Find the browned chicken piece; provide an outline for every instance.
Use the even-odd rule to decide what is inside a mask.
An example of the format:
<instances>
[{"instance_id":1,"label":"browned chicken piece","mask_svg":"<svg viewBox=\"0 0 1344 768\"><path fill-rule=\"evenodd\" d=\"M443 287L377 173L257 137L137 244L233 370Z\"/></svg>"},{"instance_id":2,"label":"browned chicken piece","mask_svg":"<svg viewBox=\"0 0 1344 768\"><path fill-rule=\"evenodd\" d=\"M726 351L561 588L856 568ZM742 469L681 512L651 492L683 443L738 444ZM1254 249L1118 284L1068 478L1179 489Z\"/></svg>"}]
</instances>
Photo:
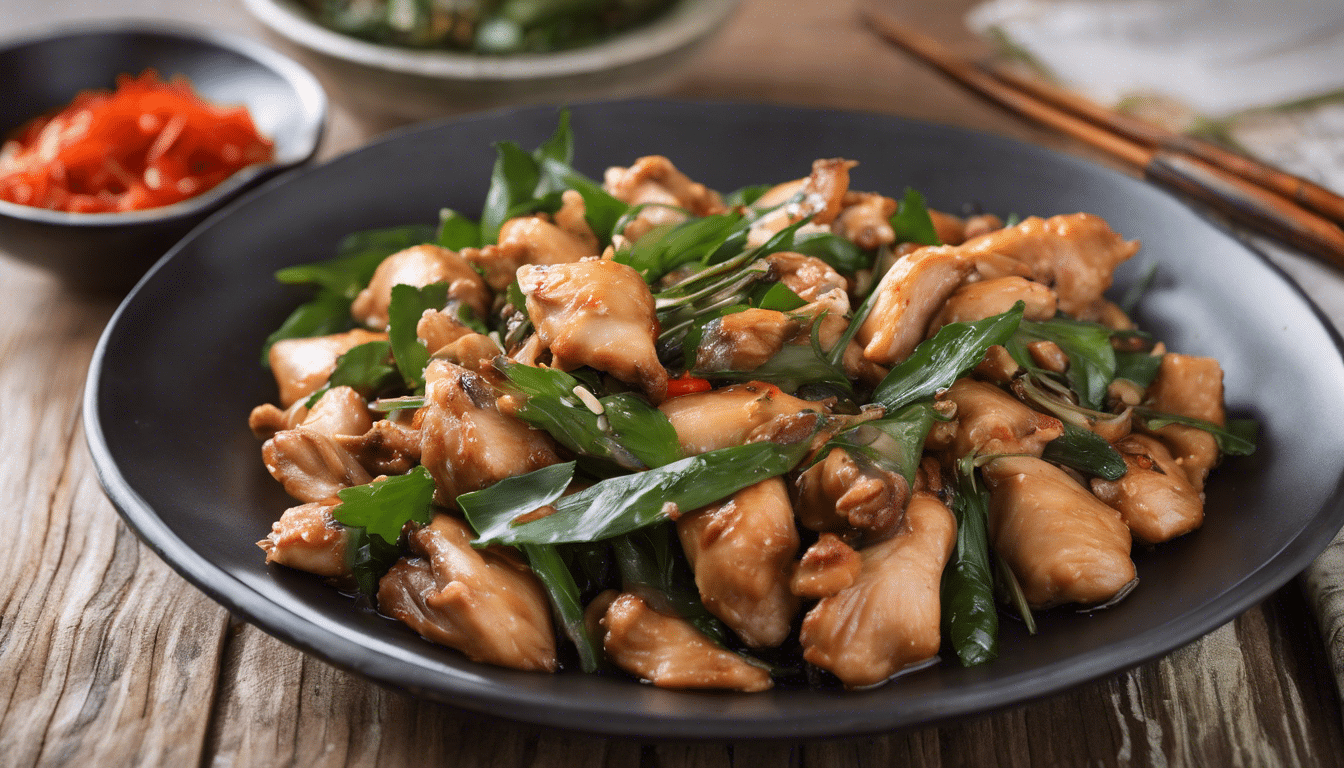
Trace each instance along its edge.
<instances>
[{"instance_id":1,"label":"browned chicken piece","mask_svg":"<svg viewBox=\"0 0 1344 768\"><path fill-rule=\"evenodd\" d=\"M522 421L500 413L496 406L496 394L482 376L445 361L432 360L426 368L426 405L416 413L415 427L421 432L421 460L436 482L435 502L450 507L460 494L485 488L505 478L526 473L559 462L552 440L545 432L531 428Z\"/></svg>"},{"instance_id":2,"label":"browned chicken piece","mask_svg":"<svg viewBox=\"0 0 1344 768\"><path fill-rule=\"evenodd\" d=\"M780 311L752 308L714 319L705 325L700 343L695 352L695 370L700 371L751 371L766 363L788 343L796 338L804 325L797 319Z\"/></svg>"},{"instance_id":3,"label":"browned chicken piece","mask_svg":"<svg viewBox=\"0 0 1344 768\"><path fill-rule=\"evenodd\" d=\"M877 685L909 666L935 657L941 642L940 586L942 573L955 543L956 523L952 513L934 495L920 492L912 498L900 531L894 537L861 550L862 566L855 584L819 602L804 618L800 637L806 661L834 673L848 688Z\"/></svg>"},{"instance_id":4,"label":"browned chicken piece","mask_svg":"<svg viewBox=\"0 0 1344 768\"><path fill-rule=\"evenodd\" d=\"M331 436L346 435L361 435L371 428L373 420L368 408L367 401L351 387L341 386L330 389L322 395L312 407L299 426Z\"/></svg>"},{"instance_id":5,"label":"browned chicken piece","mask_svg":"<svg viewBox=\"0 0 1344 768\"><path fill-rule=\"evenodd\" d=\"M403 622L430 641L454 648L475 661L530 671L555 671L557 664L549 601L539 580L511 551L497 547L474 549L470 543L475 537L465 522L445 514L437 514L429 525L409 534L408 540L415 557L403 558L379 581L378 610Z\"/></svg>"},{"instance_id":6,"label":"browned chicken piece","mask_svg":"<svg viewBox=\"0 0 1344 768\"><path fill-rule=\"evenodd\" d=\"M1067 603L1094 605L1105 603L1127 589L1136 578L1135 566L1130 558L1131 535L1117 511L1105 505L1060 468L1037 458L1013 456L994 459L982 468L991 490L989 529L992 547L1012 569L1031 608L1044 608Z\"/></svg>"},{"instance_id":7,"label":"browned chicken piece","mask_svg":"<svg viewBox=\"0 0 1344 768\"><path fill-rule=\"evenodd\" d=\"M1039 457L1047 443L1063 435L1063 425L1057 418L1035 411L996 386L963 377L946 390L944 397L956 404L957 433L952 446L952 453L957 459L973 453L981 455L1008 454L1026 454Z\"/></svg>"},{"instance_id":8,"label":"browned chicken piece","mask_svg":"<svg viewBox=\"0 0 1344 768\"><path fill-rule=\"evenodd\" d=\"M780 205L754 222L748 234L748 245L752 247L760 245L785 227L809 216L813 217L798 232L830 232L830 226L842 210L849 183L849 171L857 162L838 158L814 160L810 177L801 182L787 182L770 190L752 205L757 211ZM797 195L801 195L801 200L779 206Z\"/></svg>"},{"instance_id":9,"label":"browned chicken piece","mask_svg":"<svg viewBox=\"0 0 1344 768\"><path fill-rule=\"evenodd\" d=\"M422 437L418 429L387 419L376 421L364 434L356 436L335 436L334 441L349 454L372 475L399 475L407 473L420 463Z\"/></svg>"},{"instance_id":10,"label":"browned chicken piece","mask_svg":"<svg viewBox=\"0 0 1344 768\"><path fill-rule=\"evenodd\" d=\"M976 376L996 383L1008 385L1022 368L1003 345L993 345L988 348L984 360L973 369Z\"/></svg>"},{"instance_id":11,"label":"browned chicken piece","mask_svg":"<svg viewBox=\"0 0 1344 768\"><path fill-rule=\"evenodd\" d=\"M930 337L948 323L975 321L1007 312L1019 300L1025 302L1024 320L1045 321L1055 317L1057 306L1056 295L1047 285L1016 276L1009 276L964 284L955 290L929 325L928 333Z\"/></svg>"},{"instance_id":12,"label":"browned chicken piece","mask_svg":"<svg viewBox=\"0 0 1344 768\"><path fill-rule=\"evenodd\" d=\"M1131 434L1116 443L1115 447L1124 458L1128 472L1116 482L1094 477L1091 481L1092 492L1101 500L1118 511L1136 540L1151 544L1163 542L1194 530L1203 523L1203 495L1194 487L1163 444L1155 438L1140 434Z\"/></svg>"},{"instance_id":13,"label":"browned chicken piece","mask_svg":"<svg viewBox=\"0 0 1344 768\"><path fill-rule=\"evenodd\" d=\"M838 236L847 239L864 249L869 250L894 243L895 235L889 219L898 210L898 203L894 199L875 193L850 192L843 197L843 208L832 224L832 232Z\"/></svg>"},{"instance_id":14,"label":"browned chicken piece","mask_svg":"<svg viewBox=\"0 0 1344 768\"><path fill-rule=\"evenodd\" d=\"M997 216L992 214L980 214L966 218L964 224L964 237L968 240L1004 228L1004 221Z\"/></svg>"},{"instance_id":15,"label":"browned chicken piece","mask_svg":"<svg viewBox=\"0 0 1344 768\"><path fill-rule=\"evenodd\" d=\"M666 400L658 407L668 418L677 433L682 450L689 456L718 449L766 439L787 425L793 417L804 412L826 413L826 408L822 403L804 400L788 395L772 384L755 381L708 391L684 395Z\"/></svg>"},{"instance_id":16,"label":"browned chicken piece","mask_svg":"<svg viewBox=\"0 0 1344 768\"><path fill-rule=\"evenodd\" d=\"M526 297L527 311L536 329L536 336L551 352L553 366L561 370L569 370L585 365L607 372L622 381L639 386L655 404L665 397L668 374L657 358L656 343L659 329L653 296L637 270L614 261L590 260L571 264L525 267L519 270L519 286Z\"/></svg>"},{"instance_id":17,"label":"browned chicken piece","mask_svg":"<svg viewBox=\"0 0 1344 768\"><path fill-rule=\"evenodd\" d=\"M702 603L751 647L774 647L785 641L799 600L789 591L789 570L800 543L785 482L776 476L736 492L727 501L682 515L675 524L684 551L694 573Z\"/></svg>"},{"instance_id":18,"label":"browned chicken piece","mask_svg":"<svg viewBox=\"0 0 1344 768\"><path fill-rule=\"evenodd\" d=\"M387 333L355 329L347 332L320 337L285 339L273 344L268 355L269 364L277 382L281 407L287 408L310 395L325 384L335 367L338 358L353 347L374 341L387 340Z\"/></svg>"},{"instance_id":19,"label":"browned chicken piece","mask_svg":"<svg viewBox=\"0 0 1344 768\"><path fill-rule=\"evenodd\" d=\"M321 576L334 578L350 575L350 569L347 557L347 529L335 521L331 514L335 504L328 502L314 502L288 508L272 526L271 533L256 544L266 552L266 563L275 563Z\"/></svg>"},{"instance_id":20,"label":"browned chicken piece","mask_svg":"<svg viewBox=\"0 0 1344 768\"><path fill-rule=\"evenodd\" d=\"M604 188L615 197L633 206L649 204L621 233L631 241L637 240L654 227L665 224L674 224L685 220L685 215L675 208L685 209L697 217L721 213L725 210L721 197L714 190L693 181L678 169L665 157L656 155L639 158L629 168L615 167L608 168L604 175Z\"/></svg>"},{"instance_id":21,"label":"browned chicken piece","mask_svg":"<svg viewBox=\"0 0 1344 768\"><path fill-rule=\"evenodd\" d=\"M1158 411L1205 420L1222 427L1226 422L1223 386L1223 371L1215 358L1169 353L1163 356L1157 377L1148 390L1149 404ZM1167 446L1196 489L1202 492L1209 470L1218 462L1219 453L1216 441L1211 434L1199 428L1172 424L1154 432Z\"/></svg>"},{"instance_id":22,"label":"browned chicken piece","mask_svg":"<svg viewBox=\"0 0 1344 768\"><path fill-rule=\"evenodd\" d=\"M778 252L767 256L766 260L770 267L771 274L806 302L812 302L822 295L834 290L848 291L849 281L828 264L819 258L791 252Z\"/></svg>"},{"instance_id":23,"label":"browned chicken piece","mask_svg":"<svg viewBox=\"0 0 1344 768\"><path fill-rule=\"evenodd\" d=\"M590 244L548 220L543 214L510 219L502 224L496 244L479 249L463 249L462 256L482 272L486 283L496 291L503 291L516 280L519 268L528 265L549 265L573 263L598 254L595 241Z\"/></svg>"},{"instance_id":24,"label":"browned chicken piece","mask_svg":"<svg viewBox=\"0 0 1344 768\"><path fill-rule=\"evenodd\" d=\"M1139 241L1126 241L1101 218L1091 214L1077 213L1046 218L1030 217L1013 227L999 230L966 242L960 249L975 266L980 277L986 279L1021 273L1016 267L1025 267L1028 277L1053 288L1058 298L1058 309L1076 317L1096 303L1110 286L1115 268L1134 255L1139 248Z\"/></svg>"},{"instance_id":25,"label":"browned chicken piece","mask_svg":"<svg viewBox=\"0 0 1344 768\"><path fill-rule=\"evenodd\" d=\"M1089 309L1079 315L1079 319L1096 322L1114 330L1132 330L1138 327L1119 305L1103 298L1098 301Z\"/></svg>"},{"instance_id":26,"label":"browned chicken piece","mask_svg":"<svg viewBox=\"0 0 1344 768\"><path fill-rule=\"evenodd\" d=\"M248 424L255 437L261 440L267 440L274 436L277 432L294 428L300 425L309 412L305 400L299 399L292 404L284 411L272 404L266 403L256 407L250 412Z\"/></svg>"},{"instance_id":27,"label":"browned chicken piece","mask_svg":"<svg viewBox=\"0 0 1344 768\"><path fill-rule=\"evenodd\" d=\"M940 242L946 245L958 245L966 241L965 223L961 218L951 214L932 209L927 209L936 233Z\"/></svg>"},{"instance_id":28,"label":"browned chicken piece","mask_svg":"<svg viewBox=\"0 0 1344 768\"><path fill-rule=\"evenodd\" d=\"M599 247L599 240L586 219L586 205L582 194L572 189L566 189L561 194L562 203L561 207L553 216L554 224L578 241L587 249L596 253Z\"/></svg>"},{"instance_id":29,"label":"browned chicken piece","mask_svg":"<svg viewBox=\"0 0 1344 768\"><path fill-rule=\"evenodd\" d=\"M862 566L862 559L856 551L836 535L830 532L821 534L817 541L805 551L795 570L790 583L791 592L800 598L819 599L834 595L851 586L859 577Z\"/></svg>"},{"instance_id":30,"label":"browned chicken piece","mask_svg":"<svg viewBox=\"0 0 1344 768\"><path fill-rule=\"evenodd\" d=\"M910 493L909 485L904 476L864 462L858 462L843 448L832 448L825 458L807 469L795 481L795 508L799 523L810 530L843 532L862 531L872 540L888 537L896 531L901 522Z\"/></svg>"},{"instance_id":31,"label":"browned chicken piece","mask_svg":"<svg viewBox=\"0 0 1344 768\"><path fill-rule=\"evenodd\" d=\"M1033 362L1042 369L1058 374L1064 374L1069 367L1070 361L1067 354L1056 342L1048 340L1038 340L1026 344L1026 349Z\"/></svg>"},{"instance_id":32,"label":"browned chicken piece","mask_svg":"<svg viewBox=\"0 0 1344 768\"><path fill-rule=\"evenodd\" d=\"M773 684L766 670L749 663L740 656L719 646L683 619L664 615L654 610L639 596L627 593L613 600L599 623L604 630L603 645L608 658L618 667L659 687L679 689L720 689L752 692L768 690Z\"/></svg>"},{"instance_id":33,"label":"browned chicken piece","mask_svg":"<svg viewBox=\"0 0 1344 768\"><path fill-rule=\"evenodd\" d=\"M972 264L956 246L922 248L898 259L874 290L878 293L869 314L857 331L855 339L864 347L864 357L874 363L890 366L903 361L925 337L931 320L972 269Z\"/></svg>"},{"instance_id":34,"label":"browned chicken piece","mask_svg":"<svg viewBox=\"0 0 1344 768\"><path fill-rule=\"evenodd\" d=\"M303 427L282 431L263 444L262 457L268 472L281 484L289 495L303 502L318 502L336 495L342 489L371 482L372 478L354 457L337 443L332 436Z\"/></svg>"},{"instance_id":35,"label":"browned chicken piece","mask_svg":"<svg viewBox=\"0 0 1344 768\"><path fill-rule=\"evenodd\" d=\"M416 333L433 357L455 363L475 372L488 376L493 374L492 361L504 351L489 337L474 331L458 320L451 311L438 311L426 310L417 324Z\"/></svg>"},{"instance_id":36,"label":"browned chicken piece","mask_svg":"<svg viewBox=\"0 0 1344 768\"><path fill-rule=\"evenodd\" d=\"M389 321L388 313L394 285L407 284L418 288L441 282L446 283L448 299L460 301L473 309L477 317L486 317L493 298L484 280L461 255L451 250L432 244L422 244L404 250L387 257L378 267L368 285L355 299L351 306L351 313L357 322L373 330L385 330Z\"/></svg>"}]
</instances>

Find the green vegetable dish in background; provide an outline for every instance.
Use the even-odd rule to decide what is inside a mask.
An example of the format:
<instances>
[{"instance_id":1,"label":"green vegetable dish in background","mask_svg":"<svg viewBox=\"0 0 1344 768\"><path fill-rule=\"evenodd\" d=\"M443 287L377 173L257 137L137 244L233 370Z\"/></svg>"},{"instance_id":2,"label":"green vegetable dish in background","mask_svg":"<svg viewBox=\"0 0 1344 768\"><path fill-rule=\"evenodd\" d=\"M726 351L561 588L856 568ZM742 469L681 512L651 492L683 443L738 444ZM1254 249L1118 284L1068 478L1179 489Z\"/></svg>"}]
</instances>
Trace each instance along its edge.
<instances>
[{"instance_id":1,"label":"green vegetable dish in background","mask_svg":"<svg viewBox=\"0 0 1344 768\"><path fill-rule=\"evenodd\" d=\"M333 30L377 43L418 48L442 49L489 54L542 53L565 50L589 45L651 21L671 8L678 0L302 0L317 21Z\"/></svg>"},{"instance_id":2,"label":"green vegetable dish in background","mask_svg":"<svg viewBox=\"0 0 1344 768\"><path fill-rule=\"evenodd\" d=\"M260 543L269 562L315 573L425 637L482 662L529 670L619 673L663 687L760 691L778 684L868 687L937 662L973 666L998 656L1000 611L1018 615L1033 634L1035 610L1107 608L1140 586L1130 550L1191 533L1203 523L1203 484L1221 459L1254 451L1255 424L1226 417L1218 361L1168 350L1130 320L1134 296L1122 307L1105 297L1115 269L1139 250L1093 214L1027 217L1010 226L992 213L956 216L928 208L920 192L906 188L896 197L850 189L851 160L819 159L805 177L719 194L656 154L607 170L601 183L576 172L567 113L554 134L533 152L502 141L480 216L445 209L437 228L419 224L349 235L333 261L286 268L276 278L315 290L264 344L263 360L276 377L279 403L257 406L249 420L269 472L297 499Z\"/></svg>"}]
</instances>

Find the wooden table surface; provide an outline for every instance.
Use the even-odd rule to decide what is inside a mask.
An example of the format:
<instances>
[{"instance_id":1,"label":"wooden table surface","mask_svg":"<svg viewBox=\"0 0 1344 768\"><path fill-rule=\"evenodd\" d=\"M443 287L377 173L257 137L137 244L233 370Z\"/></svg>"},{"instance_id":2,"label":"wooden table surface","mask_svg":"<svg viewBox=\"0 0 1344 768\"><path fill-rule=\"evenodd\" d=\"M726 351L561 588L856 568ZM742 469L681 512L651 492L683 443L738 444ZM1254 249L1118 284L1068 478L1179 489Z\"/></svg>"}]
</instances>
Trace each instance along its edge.
<instances>
[{"instance_id":1,"label":"wooden table surface","mask_svg":"<svg viewBox=\"0 0 1344 768\"><path fill-rule=\"evenodd\" d=\"M748 766L1139 765L1343 765L1340 705L1322 640L1296 580L1231 623L1162 659L1053 697L954 724L868 738L825 741L692 744L614 740L551 731L472 715L382 688L308 657L234 618L175 574L129 532L101 491L87 453L80 418L81 388L92 350L117 302L73 293L45 274L0 258L0 527L8 541L0 569L0 766L57 765L86 766L515 766L519 768ZM987 107L879 44L859 28L849 3L833 0L747 0L732 22L667 94L691 97L778 102L880 111L980 129L1077 152L1079 148ZM0 1L1 36L24 33L67 20L129 16L180 20L253 34L315 67L313 59L267 35L236 0L125 0L114 8L90 0ZM386 120L358 112L331 78L318 70L332 99L331 125L321 158L348 151L389 125ZM890 4L968 51L977 47L959 23L968 2L917 1ZM1322 302L1337 325L1344 325L1344 276L1287 254L1282 262Z\"/></svg>"}]
</instances>

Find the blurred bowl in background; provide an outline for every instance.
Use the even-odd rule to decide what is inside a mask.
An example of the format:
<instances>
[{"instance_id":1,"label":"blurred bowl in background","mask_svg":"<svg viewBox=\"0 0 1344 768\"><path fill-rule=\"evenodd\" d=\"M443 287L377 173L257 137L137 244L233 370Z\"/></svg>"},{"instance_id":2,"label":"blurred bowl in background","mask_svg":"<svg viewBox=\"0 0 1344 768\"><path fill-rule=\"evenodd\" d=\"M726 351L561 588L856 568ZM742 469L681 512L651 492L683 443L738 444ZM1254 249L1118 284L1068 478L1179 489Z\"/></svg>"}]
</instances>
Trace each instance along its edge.
<instances>
[{"instance_id":1,"label":"blurred bowl in background","mask_svg":"<svg viewBox=\"0 0 1344 768\"><path fill-rule=\"evenodd\" d=\"M153 67L164 79L185 75L201 98L218 105L246 105L258 130L274 143L274 161L246 167L199 196L165 207L117 213L75 213L22 205L0 200L0 251L56 273L78 290L124 292L183 235L231 198L277 171L306 162L314 155L325 127L326 97L316 79L300 65L261 44L241 36L143 21L119 21L57 30L0 43L0 138L35 117L66 107L79 92L90 89L112 89L119 74L136 74Z\"/></svg>"},{"instance_id":2,"label":"blurred bowl in background","mask_svg":"<svg viewBox=\"0 0 1344 768\"><path fill-rule=\"evenodd\" d=\"M587 46L558 52L499 55L399 47L374 43L337 32L320 25L297 0L243 0L249 10L277 34L318 54L319 63L341 83L343 90L360 108L405 122L506 104L547 103L648 93L674 80L681 64L727 22L740 0L679 0L668 11L648 23Z\"/></svg>"}]
</instances>

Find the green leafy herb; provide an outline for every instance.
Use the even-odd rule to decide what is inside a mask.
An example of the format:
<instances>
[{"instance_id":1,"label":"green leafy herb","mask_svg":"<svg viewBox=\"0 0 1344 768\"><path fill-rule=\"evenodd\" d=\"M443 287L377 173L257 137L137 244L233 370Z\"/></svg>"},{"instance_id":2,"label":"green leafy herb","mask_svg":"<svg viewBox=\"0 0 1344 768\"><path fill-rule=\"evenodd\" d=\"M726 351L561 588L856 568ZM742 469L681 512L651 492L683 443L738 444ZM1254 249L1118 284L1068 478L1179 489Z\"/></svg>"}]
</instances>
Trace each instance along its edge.
<instances>
[{"instance_id":1,"label":"green leafy herb","mask_svg":"<svg viewBox=\"0 0 1344 768\"><path fill-rule=\"evenodd\" d=\"M1117 366L1115 353L1111 343L1112 330L1102 325L1059 317L1044 322L1022 321L1013 338L1005 345L1018 363L1042 376L1051 375L1038 367L1027 350L1027 344L1037 341L1052 341L1069 357L1069 367L1064 376L1084 407L1096 411L1103 407L1108 386L1115 378Z\"/></svg>"},{"instance_id":2,"label":"green leafy herb","mask_svg":"<svg viewBox=\"0 0 1344 768\"><path fill-rule=\"evenodd\" d=\"M386 257L410 247L434 241L433 228L422 225L403 226L357 232L344 238L338 249L338 257L333 260L295 266L280 270L274 275L279 282L290 284L315 284L348 299L353 299L368 283L379 265Z\"/></svg>"},{"instance_id":3,"label":"green leafy herb","mask_svg":"<svg viewBox=\"0 0 1344 768\"><path fill-rule=\"evenodd\" d=\"M908 358L893 368L874 391L873 401L893 411L950 386L967 371L979 364L990 346L1005 343L1013 334L1022 320L1025 304L1019 301L1011 310L1002 314L972 322L951 323L942 327L934 337L919 344Z\"/></svg>"},{"instance_id":4,"label":"green leafy herb","mask_svg":"<svg viewBox=\"0 0 1344 768\"><path fill-rule=\"evenodd\" d=\"M421 466L406 474L367 484L344 489L338 492L341 503L333 508L332 515L335 520L349 527L357 527L388 544L395 544L400 538L402 529L409 520L427 525L432 517L432 501L434 490L434 482L427 469Z\"/></svg>"},{"instance_id":5,"label":"green leafy herb","mask_svg":"<svg viewBox=\"0 0 1344 768\"><path fill-rule=\"evenodd\" d=\"M775 283L758 283L749 294L748 302L751 307L782 312L789 312L808 304L783 282Z\"/></svg>"},{"instance_id":6,"label":"green leafy herb","mask_svg":"<svg viewBox=\"0 0 1344 768\"><path fill-rule=\"evenodd\" d=\"M729 207L744 206L751 206L775 185L763 184L761 185L749 185L733 191L724 196L724 204Z\"/></svg>"},{"instance_id":7,"label":"green leafy herb","mask_svg":"<svg viewBox=\"0 0 1344 768\"><path fill-rule=\"evenodd\" d=\"M821 259L840 272L850 274L872 266L875 258L875 253L861 249L851 241L830 233L806 233L795 236L791 251Z\"/></svg>"},{"instance_id":8,"label":"green leafy herb","mask_svg":"<svg viewBox=\"0 0 1344 768\"><path fill-rule=\"evenodd\" d=\"M323 289L312 299L293 310L280 327L267 337L261 353L261 362L263 366L269 365L269 351L276 342L293 338L307 338L335 334L349 329L353 323L350 314L351 299L330 290Z\"/></svg>"},{"instance_id":9,"label":"green leafy herb","mask_svg":"<svg viewBox=\"0 0 1344 768\"><path fill-rule=\"evenodd\" d=\"M379 581L400 558L402 554L402 548L395 543L388 543L380 537L369 535L362 527L349 528L346 546L346 557L353 577L360 592L372 598L377 593Z\"/></svg>"},{"instance_id":10,"label":"green leafy herb","mask_svg":"<svg viewBox=\"0 0 1344 768\"><path fill-rule=\"evenodd\" d=\"M1251 419L1229 419L1224 427L1198 418L1165 413L1146 407L1134 408L1134 415L1146 429L1155 431L1169 425L1176 424L1197 428L1206 431L1214 437L1220 451L1226 454L1236 456L1246 456L1254 453L1258 436L1258 422Z\"/></svg>"},{"instance_id":11,"label":"green leafy herb","mask_svg":"<svg viewBox=\"0 0 1344 768\"><path fill-rule=\"evenodd\" d=\"M561 629L578 651L583 672L596 672L603 657L602 648L595 638L588 632L578 588L571 572L555 546L524 544L522 548L532 570L546 590Z\"/></svg>"},{"instance_id":12,"label":"green leafy herb","mask_svg":"<svg viewBox=\"0 0 1344 768\"><path fill-rule=\"evenodd\" d=\"M497 155L483 209L480 222L482 243L493 243L497 241L501 225L521 206L535 200L535 193L540 177L536 160L514 142L502 141L495 144Z\"/></svg>"},{"instance_id":13,"label":"green leafy herb","mask_svg":"<svg viewBox=\"0 0 1344 768\"><path fill-rule=\"evenodd\" d=\"M663 597L669 607L699 630L720 644L726 643L729 634L725 626L704 607L694 586L693 575L684 561L677 556L672 523L666 522L613 538L613 549L625 591L653 592Z\"/></svg>"},{"instance_id":14,"label":"green leafy herb","mask_svg":"<svg viewBox=\"0 0 1344 768\"><path fill-rule=\"evenodd\" d=\"M977 487L974 476L973 462L962 462L958 472L956 491L952 506L957 522L956 541L952 555L943 573L941 597L943 630L963 666L970 667L994 660L997 656L998 615L994 597L994 578L991 569L988 535L988 493Z\"/></svg>"},{"instance_id":15,"label":"green leafy herb","mask_svg":"<svg viewBox=\"0 0 1344 768\"><path fill-rule=\"evenodd\" d=\"M636 269L647 282L653 283L667 273L683 265L707 262L732 233L745 229L746 223L740 214L732 212L692 219L663 229L652 230L628 248L617 251L613 260Z\"/></svg>"},{"instance_id":16,"label":"green leafy herb","mask_svg":"<svg viewBox=\"0 0 1344 768\"><path fill-rule=\"evenodd\" d=\"M392 287L389 308L389 338L394 358L407 388L414 392L422 392L424 385L424 370L429 360L429 352L417 336L416 327L424 311L428 309L438 310L447 306L447 283L436 283L420 288L406 284L399 284Z\"/></svg>"},{"instance_id":17,"label":"green leafy herb","mask_svg":"<svg viewBox=\"0 0 1344 768\"><path fill-rule=\"evenodd\" d=\"M555 513L517 525L515 519L535 510L535 506L512 504L496 492L496 486L462 495L456 500L479 535L478 545L531 543L552 544L604 540L668 518L674 512L691 510L726 497L743 488L792 469L807 452L810 436L793 443L759 442L712 451L649 470L603 480L583 490L554 500ZM535 472L500 482L534 483Z\"/></svg>"},{"instance_id":18,"label":"green leafy herb","mask_svg":"<svg viewBox=\"0 0 1344 768\"><path fill-rule=\"evenodd\" d=\"M542 164L543 183L559 189L567 188L577 191L584 200L586 221L597 236L602 247L609 243L618 222L629 210L631 206L606 192L599 184L579 173L567 164L548 158Z\"/></svg>"},{"instance_id":19,"label":"green leafy herb","mask_svg":"<svg viewBox=\"0 0 1344 768\"><path fill-rule=\"evenodd\" d=\"M924 444L935 418L935 413L929 401L909 404L899 411L875 420L864 422L840 433L829 441L816 455L817 460L824 459L832 448L841 448L847 451L851 456L902 476L910 487L914 485L916 471L922 457Z\"/></svg>"},{"instance_id":20,"label":"green leafy herb","mask_svg":"<svg viewBox=\"0 0 1344 768\"><path fill-rule=\"evenodd\" d=\"M1063 435L1046 445L1042 455L1043 459L1070 467L1084 473L1112 481L1118 480L1126 474L1127 466L1122 455L1105 439L1088 429L1063 421Z\"/></svg>"},{"instance_id":21,"label":"green leafy herb","mask_svg":"<svg viewBox=\"0 0 1344 768\"><path fill-rule=\"evenodd\" d=\"M390 362L391 346L387 341L377 340L353 347L337 358L336 364L326 383L309 397L304 405L311 408L332 387L349 386L364 396L368 397L395 384L396 370Z\"/></svg>"},{"instance_id":22,"label":"green leafy herb","mask_svg":"<svg viewBox=\"0 0 1344 768\"><path fill-rule=\"evenodd\" d=\"M1126 315L1132 314L1142 299L1152 287L1155 281L1157 273L1157 262L1150 264L1141 276L1125 292L1118 305Z\"/></svg>"},{"instance_id":23,"label":"green leafy herb","mask_svg":"<svg viewBox=\"0 0 1344 768\"><path fill-rule=\"evenodd\" d=\"M1115 350L1116 367L1115 378L1120 379L1126 379L1146 388L1151 385L1156 378L1161 366L1162 355L1153 355L1149 352L1139 352Z\"/></svg>"},{"instance_id":24,"label":"green leafy herb","mask_svg":"<svg viewBox=\"0 0 1344 768\"><path fill-rule=\"evenodd\" d=\"M614 438L649 467L660 467L680 460L683 455L675 430L665 415L642 398L632 393L620 393L600 398Z\"/></svg>"},{"instance_id":25,"label":"green leafy herb","mask_svg":"<svg viewBox=\"0 0 1344 768\"><path fill-rule=\"evenodd\" d=\"M807 385L830 385L850 397L853 393L852 386L842 367L834 362L821 347L819 341L820 320L813 323L808 344L786 344L768 360L756 368L745 371L695 369L691 375L721 381L763 381L776 385L782 390L792 394Z\"/></svg>"},{"instance_id":26,"label":"green leafy herb","mask_svg":"<svg viewBox=\"0 0 1344 768\"><path fill-rule=\"evenodd\" d=\"M471 247L479 247L481 243L481 232L480 225L455 211L445 208L440 211L440 222L436 238L436 242L442 247L457 251Z\"/></svg>"},{"instance_id":27,"label":"green leafy herb","mask_svg":"<svg viewBox=\"0 0 1344 768\"><path fill-rule=\"evenodd\" d=\"M924 245L942 245L926 206L924 198L919 192L911 188L907 188L897 211L890 219L890 223L896 235L896 242L912 242Z\"/></svg>"}]
</instances>

